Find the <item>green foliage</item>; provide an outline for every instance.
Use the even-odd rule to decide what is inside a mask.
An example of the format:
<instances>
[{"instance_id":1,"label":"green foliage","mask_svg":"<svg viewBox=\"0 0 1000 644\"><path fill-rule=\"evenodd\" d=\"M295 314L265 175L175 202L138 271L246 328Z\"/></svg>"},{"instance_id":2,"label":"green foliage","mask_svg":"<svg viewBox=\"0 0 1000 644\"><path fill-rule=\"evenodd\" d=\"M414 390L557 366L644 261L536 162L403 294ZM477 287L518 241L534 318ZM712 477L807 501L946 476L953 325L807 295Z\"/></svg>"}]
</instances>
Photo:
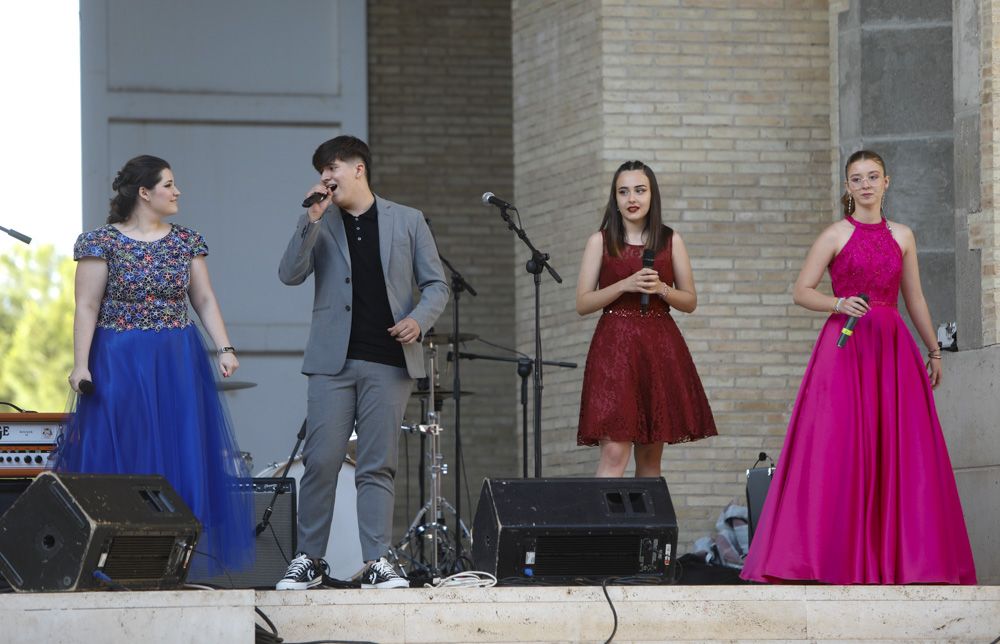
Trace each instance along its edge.
<instances>
[{"instance_id":1,"label":"green foliage","mask_svg":"<svg viewBox=\"0 0 1000 644\"><path fill-rule=\"evenodd\" d=\"M73 362L72 331L74 308L73 290L75 266L72 259L58 254L50 244L36 247L17 246L0 258L0 400L13 403L23 408L46 412L65 412L70 391L67 380ZM3 407L0 412L11 412L11 408Z\"/></svg>"}]
</instances>

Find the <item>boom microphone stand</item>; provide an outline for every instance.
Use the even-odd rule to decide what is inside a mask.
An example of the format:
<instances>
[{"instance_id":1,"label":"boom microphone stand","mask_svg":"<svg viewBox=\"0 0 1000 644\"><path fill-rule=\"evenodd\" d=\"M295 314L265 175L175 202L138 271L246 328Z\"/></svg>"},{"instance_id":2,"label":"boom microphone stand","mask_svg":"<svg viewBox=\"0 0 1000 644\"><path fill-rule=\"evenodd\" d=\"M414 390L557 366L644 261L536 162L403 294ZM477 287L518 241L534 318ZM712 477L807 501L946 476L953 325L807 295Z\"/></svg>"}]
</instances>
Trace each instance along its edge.
<instances>
[{"instance_id":1,"label":"boom microphone stand","mask_svg":"<svg viewBox=\"0 0 1000 644\"><path fill-rule=\"evenodd\" d=\"M488 200L484 194L484 201L499 206L500 215L509 229L525 244L532 254L525 266L527 272L534 276L534 329L535 347L533 387L534 391L533 427L534 439L534 476L540 479L542 475L541 446L541 415L543 382L542 371L543 364L540 325L540 276L543 269L547 270L557 283L562 283L562 279L548 262L550 255L542 252L534 247L523 228L514 223L507 209L518 210L510 204Z\"/></svg>"},{"instance_id":2,"label":"boom microphone stand","mask_svg":"<svg viewBox=\"0 0 1000 644\"><path fill-rule=\"evenodd\" d=\"M528 414L527 377L533 373L533 363L531 359L525 356L514 358L502 356L483 355L456 351L448 354L448 360L453 361L457 364L460 359L477 360L475 359L509 362L517 364L517 372L521 379L521 387L520 402L522 409L522 460L523 478L528 478ZM576 363L553 361L544 361L545 365L567 368L578 368Z\"/></svg>"},{"instance_id":3,"label":"boom microphone stand","mask_svg":"<svg viewBox=\"0 0 1000 644\"><path fill-rule=\"evenodd\" d=\"M3 232L26 244L31 244L31 237L12 229L10 229L0 226L0 232Z\"/></svg>"},{"instance_id":4,"label":"boom microphone stand","mask_svg":"<svg viewBox=\"0 0 1000 644\"><path fill-rule=\"evenodd\" d=\"M453 376L454 421L455 453L454 473L455 477L455 502L454 509L456 526L461 526L461 476L462 454L461 431L461 383L459 362L455 361ZM451 292L453 298L451 343L458 352L458 344L461 340L459 307L460 295L464 290L474 297L478 295L476 291L461 274L438 249L439 257L450 273L451 281ZM462 533L460 529L455 530L455 541L457 558L461 560L462 552ZM430 229L430 220L425 219Z\"/></svg>"}]
</instances>

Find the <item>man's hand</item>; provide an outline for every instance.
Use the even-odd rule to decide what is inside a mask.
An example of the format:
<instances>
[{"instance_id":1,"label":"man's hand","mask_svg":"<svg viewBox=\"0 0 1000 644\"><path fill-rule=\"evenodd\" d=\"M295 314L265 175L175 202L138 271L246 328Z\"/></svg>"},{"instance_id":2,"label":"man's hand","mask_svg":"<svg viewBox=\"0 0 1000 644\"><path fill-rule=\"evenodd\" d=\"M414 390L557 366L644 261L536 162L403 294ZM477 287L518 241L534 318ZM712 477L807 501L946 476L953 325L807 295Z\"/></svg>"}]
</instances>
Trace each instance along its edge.
<instances>
[{"instance_id":1,"label":"man's hand","mask_svg":"<svg viewBox=\"0 0 1000 644\"><path fill-rule=\"evenodd\" d=\"M409 344L418 340L421 334L421 330L418 323L412 317L406 317L393 326L388 329L389 333L401 343L405 344Z\"/></svg>"}]
</instances>

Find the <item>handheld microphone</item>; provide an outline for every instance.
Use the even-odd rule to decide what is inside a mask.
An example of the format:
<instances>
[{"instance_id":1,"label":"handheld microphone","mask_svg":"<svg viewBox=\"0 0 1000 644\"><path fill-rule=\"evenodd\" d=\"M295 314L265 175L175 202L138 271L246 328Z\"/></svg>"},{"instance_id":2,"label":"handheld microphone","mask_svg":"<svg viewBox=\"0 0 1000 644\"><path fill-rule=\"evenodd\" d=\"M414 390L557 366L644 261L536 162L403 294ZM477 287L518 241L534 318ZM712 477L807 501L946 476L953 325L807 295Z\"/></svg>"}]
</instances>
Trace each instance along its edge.
<instances>
[{"instance_id":1,"label":"handheld microphone","mask_svg":"<svg viewBox=\"0 0 1000 644\"><path fill-rule=\"evenodd\" d=\"M84 379L77 384L81 394L88 395L94 393L95 387L92 381Z\"/></svg>"},{"instance_id":2,"label":"handheld microphone","mask_svg":"<svg viewBox=\"0 0 1000 644\"><path fill-rule=\"evenodd\" d=\"M644 268L653 268L655 252L651 249L645 249L642 258L642 263ZM640 303L641 313L643 314L647 313L649 305L650 297L648 293L641 293Z\"/></svg>"},{"instance_id":3,"label":"handheld microphone","mask_svg":"<svg viewBox=\"0 0 1000 644\"><path fill-rule=\"evenodd\" d=\"M314 205L324 200L328 195L324 193L319 192L315 192L311 194L302 202L301 207L305 208L309 208Z\"/></svg>"},{"instance_id":4,"label":"handheld microphone","mask_svg":"<svg viewBox=\"0 0 1000 644\"><path fill-rule=\"evenodd\" d=\"M493 205L505 209L516 209L513 205L498 198L491 192L487 192L482 195L482 203L486 206Z\"/></svg>"},{"instance_id":5,"label":"handheld microphone","mask_svg":"<svg viewBox=\"0 0 1000 644\"><path fill-rule=\"evenodd\" d=\"M837 341L837 347L841 348L845 346L849 337L853 334L853 330L859 318L851 316L842 329ZM865 293L860 293L856 296L868 303L869 298Z\"/></svg>"}]
</instances>

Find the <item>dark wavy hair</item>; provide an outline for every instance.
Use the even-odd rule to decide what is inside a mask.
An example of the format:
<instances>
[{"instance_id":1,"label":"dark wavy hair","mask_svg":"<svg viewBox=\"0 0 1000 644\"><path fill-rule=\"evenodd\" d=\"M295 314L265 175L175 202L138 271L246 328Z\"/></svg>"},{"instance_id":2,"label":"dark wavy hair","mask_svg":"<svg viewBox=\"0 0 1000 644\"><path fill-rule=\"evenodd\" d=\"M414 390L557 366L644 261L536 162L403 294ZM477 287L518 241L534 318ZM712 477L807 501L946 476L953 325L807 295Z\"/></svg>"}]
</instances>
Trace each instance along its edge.
<instances>
[{"instance_id":1,"label":"dark wavy hair","mask_svg":"<svg viewBox=\"0 0 1000 644\"><path fill-rule=\"evenodd\" d=\"M658 253L667 242L672 231L669 227L662 224L661 203L661 195L655 175L651 168L639 160L624 162L615 172L612 179L609 199L599 229L604 231L605 247L608 254L614 257L619 257L626 242L626 236L622 216L618 208L616 196L617 180L622 172L641 170L649 180L651 195L650 205L645 224L646 239L645 248Z\"/></svg>"},{"instance_id":2,"label":"dark wavy hair","mask_svg":"<svg viewBox=\"0 0 1000 644\"><path fill-rule=\"evenodd\" d=\"M112 184L112 189L116 194L110 201L110 211L106 222L110 224L124 222L129 218L135 208L139 195L139 188L152 189L161 181L163 169L170 169L170 165L163 159L149 155L140 155L129 160L118 172Z\"/></svg>"},{"instance_id":3,"label":"dark wavy hair","mask_svg":"<svg viewBox=\"0 0 1000 644\"><path fill-rule=\"evenodd\" d=\"M366 143L357 137L346 135L342 135L329 140L323 143L316 149L312 158L312 164L317 172L322 172L324 167L336 160L345 161L359 159L364 163L366 180L371 184L371 153Z\"/></svg>"},{"instance_id":4,"label":"dark wavy hair","mask_svg":"<svg viewBox=\"0 0 1000 644\"><path fill-rule=\"evenodd\" d=\"M868 150L858 150L848 157L844 167L845 179L848 178L849 167L856 162L866 160L873 160L881 166L884 175L888 174L886 165L882 157L874 151ZM849 192L845 190L841 197L840 201L843 208L843 213L845 217L852 215L855 210L855 206L854 201Z\"/></svg>"}]
</instances>

